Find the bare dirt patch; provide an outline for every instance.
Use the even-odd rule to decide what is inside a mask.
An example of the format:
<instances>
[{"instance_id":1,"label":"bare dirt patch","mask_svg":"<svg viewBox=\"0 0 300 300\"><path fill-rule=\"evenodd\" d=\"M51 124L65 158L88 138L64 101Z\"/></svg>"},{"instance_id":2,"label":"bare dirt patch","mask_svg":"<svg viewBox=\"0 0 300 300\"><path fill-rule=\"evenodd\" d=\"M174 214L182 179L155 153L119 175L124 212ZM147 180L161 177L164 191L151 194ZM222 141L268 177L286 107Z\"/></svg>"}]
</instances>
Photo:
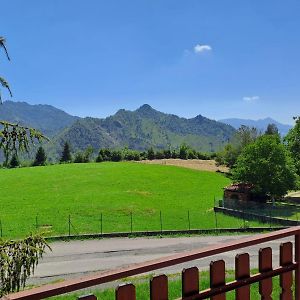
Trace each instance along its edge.
<instances>
[{"instance_id":1,"label":"bare dirt patch","mask_svg":"<svg viewBox=\"0 0 300 300\"><path fill-rule=\"evenodd\" d=\"M216 166L216 162L213 160L202 160L194 159L190 160L172 159L162 159L158 160L144 160L139 162L149 164L170 165L198 170L202 170L214 172L218 171L223 172L228 172L228 168L224 166Z\"/></svg>"}]
</instances>

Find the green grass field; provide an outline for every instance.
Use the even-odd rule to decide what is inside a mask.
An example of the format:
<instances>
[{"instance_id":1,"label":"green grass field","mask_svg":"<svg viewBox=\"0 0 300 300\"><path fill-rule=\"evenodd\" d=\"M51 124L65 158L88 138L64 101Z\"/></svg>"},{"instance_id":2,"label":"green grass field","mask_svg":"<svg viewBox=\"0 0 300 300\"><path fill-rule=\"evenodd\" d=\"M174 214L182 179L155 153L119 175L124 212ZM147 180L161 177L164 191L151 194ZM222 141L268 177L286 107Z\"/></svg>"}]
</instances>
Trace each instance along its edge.
<instances>
[{"instance_id":1,"label":"green grass field","mask_svg":"<svg viewBox=\"0 0 300 300\"><path fill-rule=\"evenodd\" d=\"M133 223L133 231L140 231L160 230L160 210L162 214L163 229L188 229L188 211L190 211L190 222L191 228L216 228L215 216L213 211L214 197L218 198L222 196L222 188L230 183L229 179L218 173L199 171L170 166L152 165L121 162L123 163L100 163L57 165L43 167L12 169L0 169L0 216L3 238L10 238L22 237L37 229L47 231L47 235L59 235L68 233L68 216L71 215L71 234L100 232L101 228L100 218L102 213L102 226L103 232L131 231L131 212ZM243 221L236 218L217 214L218 227L239 227L243 226ZM254 222L251 226L259 225Z\"/></svg>"}]
</instances>

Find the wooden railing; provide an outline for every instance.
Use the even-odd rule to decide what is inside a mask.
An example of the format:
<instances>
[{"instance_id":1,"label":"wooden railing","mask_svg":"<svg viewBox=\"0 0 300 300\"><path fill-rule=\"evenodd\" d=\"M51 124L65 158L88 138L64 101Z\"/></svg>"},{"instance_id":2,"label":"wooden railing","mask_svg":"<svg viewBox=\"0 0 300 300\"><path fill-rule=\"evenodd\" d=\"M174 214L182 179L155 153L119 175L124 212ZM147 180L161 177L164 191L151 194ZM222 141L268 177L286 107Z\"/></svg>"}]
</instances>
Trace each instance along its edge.
<instances>
[{"instance_id":1,"label":"wooden railing","mask_svg":"<svg viewBox=\"0 0 300 300\"><path fill-rule=\"evenodd\" d=\"M5 299L14 300L28 299L32 300L45 298L66 293L136 275L151 271L210 256L288 237L295 238L293 255L293 244L291 241L285 242L280 245L280 261L279 266L273 267L272 262L272 249L269 247L259 249L259 273L252 275L250 273L250 260L248 252L239 254L235 257L235 281L225 283L225 264L224 260L219 260L211 262L210 267L210 288L199 292L199 271L197 267L182 270L182 300L206 299L209 298L213 300L222 300L226 299L226 292L235 290L237 300L246 300L250 299L250 285L259 281L259 293L262 299L271 300L272 288L272 278L275 276L280 276L281 300L289 300L293 299L300 300L300 226L265 234L245 238L232 242L183 253L139 264L126 268L101 273L88 277L76 280L70 280L55 284L32 289L20 292L6 296ZM166 275L160 275L152 278L150 282L150 300L168 300L168 279ZM116 300L136 300L136 295L135 286L132 284L118 285L115 297ZM98 299L93 295L88 295L77 298L79 299L90 300ZM293 294L292 288L293 283L295 288L295 294Z\"/></svg>"}]
</instances>

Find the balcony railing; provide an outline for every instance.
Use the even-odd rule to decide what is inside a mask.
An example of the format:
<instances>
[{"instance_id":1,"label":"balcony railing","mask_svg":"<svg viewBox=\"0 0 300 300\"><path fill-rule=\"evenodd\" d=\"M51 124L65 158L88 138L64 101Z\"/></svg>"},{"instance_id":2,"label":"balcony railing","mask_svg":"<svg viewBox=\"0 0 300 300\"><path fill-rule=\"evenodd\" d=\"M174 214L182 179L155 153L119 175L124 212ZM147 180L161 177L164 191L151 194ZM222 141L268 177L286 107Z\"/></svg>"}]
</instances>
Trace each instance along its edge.
<instances>
[{"instance_id":1,"label":"balcony railing","mask_svg":"<svg viewBox=\"0 0 300 300\"><path fill-rule=\"evenodd\" d=\"M93 286L110 282L131 276L140 274L215 255L288 237L294 238L294 244L290 241L281 243L280 248L280 261L279 266L273 266L272 261L272 249L269 247L261 248L258 254L259 262L258 260L259 272L251 275L250 270L250 258L247 252L236 255L235 260L235 281L225 283L225 264L224 260L219 260L211 262L210 267L210 289L199 291L199 271L197 267L188 268L182 271L182 295L180 299L185 300L203 299L222 300L226 299L226 292L235 290L236 299L241 300L246 300L250 299L250 285L259 282L259 293L262 299L272 299L272 278L275 276L280 276L281 300L289 300L293 299L300 300L300 226L285 229L270 233L258 235L223 244L200 249L138 264L125 268L101 273L91 276L75 280L70 280L55 284L40 287L8 295L3 299L15 300L28 299L32 300L37 299L42 299L75 291ZM168 300L168 277L165 275L154 276L150 281L150 300ZM115 297L116 300L136 300L136 295L135 286L132 284L126 284L117 286ZM97 299L95 295L91 295L78 298L88 300ZM291 290L294 284L295 293Z\"/></svg>"}]
</instances>

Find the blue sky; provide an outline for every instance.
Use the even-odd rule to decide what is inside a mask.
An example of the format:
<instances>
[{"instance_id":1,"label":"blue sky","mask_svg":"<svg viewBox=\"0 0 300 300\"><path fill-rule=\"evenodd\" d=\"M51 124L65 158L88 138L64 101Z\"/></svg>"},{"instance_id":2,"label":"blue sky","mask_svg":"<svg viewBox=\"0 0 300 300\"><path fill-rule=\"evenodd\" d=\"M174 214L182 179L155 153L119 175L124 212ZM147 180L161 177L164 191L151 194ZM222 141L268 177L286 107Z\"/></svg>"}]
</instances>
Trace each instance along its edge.
<instances>
[{"instance_id":1,"label":"blue sky","mask_svg":"<svg viewBox=\"0 0 300 300\"><path fill-rule=\"evenodd\" d=\"M292 116L300 114L300 1L252 0L191 0L187 1L171 0L132 0L128 1L74 0L7 0L1 2L0 35L5 36L12 61L7 63L3 54L0 61L1 75L10 82L14 95L13 100L53 105L75 115L103 117L113 114L120 108L135 109L146 103L161 111L177 114L184 117L192 117L200 114L215 119L234 117L257 119L267 117L272 117L284 123L292 123Z\"/></svg>"}]
</instances>

